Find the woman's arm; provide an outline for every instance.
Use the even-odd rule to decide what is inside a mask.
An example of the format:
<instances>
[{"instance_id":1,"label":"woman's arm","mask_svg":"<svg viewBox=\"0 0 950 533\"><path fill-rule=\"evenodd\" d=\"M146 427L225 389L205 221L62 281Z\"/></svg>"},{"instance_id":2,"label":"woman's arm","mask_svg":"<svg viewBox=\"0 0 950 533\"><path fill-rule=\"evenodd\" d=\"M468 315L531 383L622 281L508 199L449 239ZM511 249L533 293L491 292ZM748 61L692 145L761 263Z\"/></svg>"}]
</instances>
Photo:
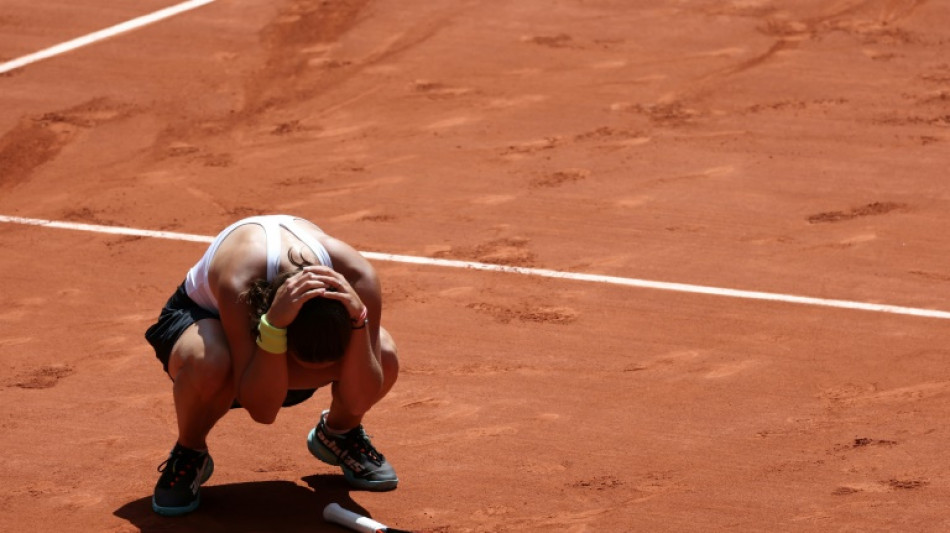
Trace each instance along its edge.
<instances>
[{"instance_id":1,"label":"woman's arm","mask_svg":"<svg viewBox=\"0 0 950 533\"><path fill-rule=\"evenodd\" d=\"M288 379L287 355L269 353L258 347L252 329L251 311L248 304L243 301L241 294L251 286L253 281L266 278L266 237L262 228L255 224L248 224L233 231L217 250L209 272L209 283L218 302L220 318L227 337L232 366L232 376L236 397L256 422L273 423L286 396ZM275 298L275 305L287 296L279 293ZM292 315L287 320L288 324L296 314L291 308ZM285 305L279 309L287 310Z\"/></svg>"},{"instance_id":2,"label":"woman's arm","mask_svg":"<svg viewBox=\"0 0 950 533\"><path fill-rule=\"evenodd\" d=\"M241 280L232 280L220 285L218 296L221 321L227 336L231 354L233 377L237 399L255 421L266 424L273 423L286 396L288 378L287 353L277 354L269 353L257 346L252 332L249 307L241 301L241 294L246 286Z\"/></svg>"},{"instance_id":3,"label":"woman's arm","mask_svg":"<svg viewBox=\"0 0 950 533\"><path fill-rule=\"evenodd\" d=\"M380 361L379 334L382 302L380 284L374 268L359 252L339 240L331 239L325 243L333 256L334 270L324 267L307 267L306 270L319 273L323 282L334 288L334 292L326 292L323 297L341 301L347 309L352 320L358 318L365 306L368 322L366 326L353 330L350 342L340 363L335 389L335 398L345 409L350 416L359 417L369 410L379 398L383 383L383 373Z\"/></svg>"}]
</instances>

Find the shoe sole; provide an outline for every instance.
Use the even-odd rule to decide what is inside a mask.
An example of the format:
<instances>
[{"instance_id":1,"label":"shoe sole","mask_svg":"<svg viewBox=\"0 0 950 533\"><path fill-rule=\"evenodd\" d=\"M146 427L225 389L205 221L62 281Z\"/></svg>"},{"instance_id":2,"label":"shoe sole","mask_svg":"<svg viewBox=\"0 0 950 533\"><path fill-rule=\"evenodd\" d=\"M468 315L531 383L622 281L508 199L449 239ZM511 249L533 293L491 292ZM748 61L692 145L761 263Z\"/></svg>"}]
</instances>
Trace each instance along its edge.
<instances>
[{"instance_id":1,"label":"shoe sole","mask_svg":"<svg viewBox=\"0 0 950 533\"><path fill-rule=\"evenodd\" d=\"M399 480L377 481L371 481L358 478L347 469L342 466L338 458L317 439L315 433L315 428L313 428L308 435L307 442L308 449L312 455L321 461L332 466L339 466L345 478L350 485L356 488L376 492L388 491L396 488Z\"/></svg>"},{"instance_id":2,"label":"shoe sole","mask_svg":"<svg viewBox=\"0 0 950 533\"><path fill-rule=\"evenodd\" d=\"M155 501L153 495L152 504L152 508L154 512L162 516L170 517L181 516L192 512L196 510L200 504L200 492L193 503L184 507L163 507L158 505Z\"/></svg>"},{"instance_id":3,"label":"shoe sole","mask_svg":"<svg viewBox=\"0 0 950 533\"><path fill-rule=\"evenodd\" d=\"M172 517L185 515L194 511L200 506L200 491L196 497L195 501L187 506L181 507L164 507L157 504L154 497L152 499L152 508L154 512L162 516ZM208 467L205 471L199 484L202 485L210 478L214 471L214 463L209 455Z\"/></svg>"}]
</instances>

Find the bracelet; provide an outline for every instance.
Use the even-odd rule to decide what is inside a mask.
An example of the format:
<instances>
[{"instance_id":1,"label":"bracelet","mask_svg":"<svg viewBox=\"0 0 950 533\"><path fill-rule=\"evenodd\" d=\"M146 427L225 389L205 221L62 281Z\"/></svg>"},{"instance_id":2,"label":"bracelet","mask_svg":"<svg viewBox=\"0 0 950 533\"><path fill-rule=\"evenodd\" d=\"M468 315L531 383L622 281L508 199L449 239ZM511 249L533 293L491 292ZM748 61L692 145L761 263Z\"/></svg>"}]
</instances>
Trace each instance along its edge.
<instances>
[{"instance_id":1,"label":"bracelet","mask_svg":"<svg viewBox=\"0 0 950 533\"><path fill-rule=\"evenodd\" d=\"M365 328L368 323L368 309L364 306L359 317L356 319L352 319L351 321L353 325L352 329L356 330Z\"/></svg>"},{"instance_id":2,"label":"bracelet","mask_svg":"<svg viewBox=\"0 0 950 533\"><path fill-rule=\"evenodd\" d=\"M263 350L275 354L282 354L287 352L287 330L282 328L276 328L267 321L266 313L260 317L259 330L259 335L256 341L257 345Z\"/></svg>"}]
</instances>

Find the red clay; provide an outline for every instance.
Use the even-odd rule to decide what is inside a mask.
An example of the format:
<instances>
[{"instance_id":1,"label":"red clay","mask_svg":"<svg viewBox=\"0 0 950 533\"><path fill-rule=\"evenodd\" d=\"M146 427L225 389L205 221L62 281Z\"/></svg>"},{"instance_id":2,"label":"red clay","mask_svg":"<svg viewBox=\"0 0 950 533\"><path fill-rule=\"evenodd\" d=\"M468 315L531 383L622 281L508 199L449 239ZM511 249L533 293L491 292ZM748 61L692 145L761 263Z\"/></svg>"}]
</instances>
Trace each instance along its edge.
<instances>
[{"instance_id":1,"label":"red clay","mask_svg":"<svg viewBox=\"0 0 950 533\"><path fill-rule=\"evenodd\" d=\"M305 216L361 250L495 263L946 310L950 307L950 192L946 184L950 158L950 4L915 0L453 1L248 1L211 6L0 76L0 214L208 235L248 214L284 212ZM319 519L324 504L333 501L395 527L432 532L573 531L945 531L950 527L946 413L950 407L950 331L945 320L657 291L498 273L376 261L384 287L384 322L400 347L402 374L394 390L366 419L368 431L401 475L399 490L381 494L348 491L338 472L310 457L304 439L330 395L323 391L265 427L234 411L210 435L216 467L198 512L180 519L160 518L149 509L152 487L176 433L171 386L141 335L205 245L0 223L0 444L0 531L341 531ZM88 0L77 5L12 2L0 16L0 62L174 3L138 2L134 9Z\"/></svg>"}]
</instances>

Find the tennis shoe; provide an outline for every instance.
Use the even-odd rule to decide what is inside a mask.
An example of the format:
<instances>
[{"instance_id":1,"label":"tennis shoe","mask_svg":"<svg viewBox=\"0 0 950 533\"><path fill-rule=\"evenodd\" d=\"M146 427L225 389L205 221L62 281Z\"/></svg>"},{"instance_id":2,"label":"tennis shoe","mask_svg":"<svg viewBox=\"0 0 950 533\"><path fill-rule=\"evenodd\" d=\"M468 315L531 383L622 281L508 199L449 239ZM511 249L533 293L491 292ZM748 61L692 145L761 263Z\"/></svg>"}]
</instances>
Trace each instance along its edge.
<instances>
[{"instance_id":1,"label":"tennis shoe","mask_svg":"<svg viewBox=\"0 0 950 533\"><path fill-rule=\"evenodd\" d=\"M325 421L328 411L324 410L318 423L309 433L307 441L309 451L317 458L326 463L335 466L340 466L345 478L350 485L360 489L372 491L385 491L395 489L398 483L398 479L394 470L382 454L377 451L361 425L341 435L331 434L327 430Z\"/></svg>"},{"instance_id":2,"label":"tennis shoe","mask_svg":"<svg viewBox=\"0 0 950 533\"><path fill-rule=\"evenodd\" d=\"M201 452L186 448L176 443L168 458L157 468L161 475L155 487L152 502L152 508L156 513L166 516L179 516L194 511L200 504L200 485L206 482L212 474L214 469L214 463L207 451Z\"/></svg>"}]
</instances>

